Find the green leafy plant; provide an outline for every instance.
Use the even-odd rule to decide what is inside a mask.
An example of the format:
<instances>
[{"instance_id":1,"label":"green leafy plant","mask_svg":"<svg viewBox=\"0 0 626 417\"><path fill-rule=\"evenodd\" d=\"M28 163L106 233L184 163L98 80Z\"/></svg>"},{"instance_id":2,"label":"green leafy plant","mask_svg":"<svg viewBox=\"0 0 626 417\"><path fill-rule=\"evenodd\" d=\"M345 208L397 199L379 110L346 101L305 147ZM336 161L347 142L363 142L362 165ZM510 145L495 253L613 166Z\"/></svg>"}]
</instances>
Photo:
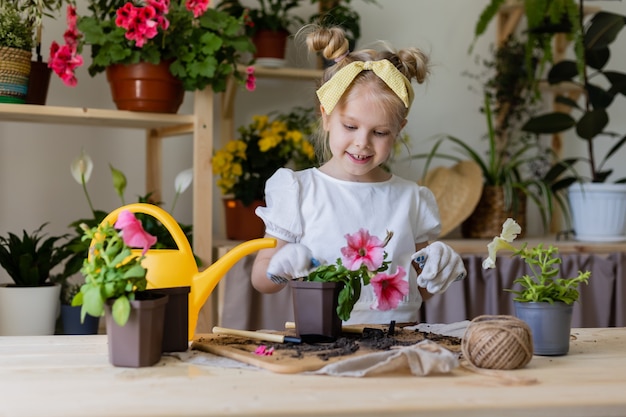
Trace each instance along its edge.
<instances>
[{"instance_id":1,"label":"green leafy plant","mask_svg":"<svg viewBox=\"0 0 626 417\"><path fill-rule=\"evenodd\" d=\"M583 64L583 53L582 38L580 34L580 21L582 5L582 1L578 5L576 0L523 0L522 5L526 19L527 28L526 55L528 66L533 61L533 51L541 51L540 59L537 64L539 68L537 73L541 74L546 64L553 61L553 40L555 35L561 33L574 42L579 70L582 72ZM479 37L483 35L491 22L505 4L506 0L491 0L480 14L474 30L474 39L470 48L470 52Z\"/></svg>"},{"instance_id":2,"label":"green leafy plant","mask_svg":"<svg viewBox=\"0 0 626 417\"><path fill-rule=\"evenodd\" d=\"M85 282L81 287L80 292L72 299L72 306L81 306L81 321L88 314L97 318L104 314L104 306L107 300L114 300L112 307L112 315L117 325L124 326L128 320L130 313L130 301L134 300L137 292L146 290L147 285L146 270L141 264L145 253L157 238L151 240L149 235L141 228L141 224L132 213L122 211L115 226L105 222L94 228L83 226L84 234L82 239L91 243L88 257L84 260L81 272L85 278ZM134 255L128 243L137 235L141 235L143 242L143 251L141 256ZM128 227L132 220L132 227ZM122 230L122 235L118 230Z\"/></svg>"},{"instance_id":3,"label":"green leafy plant","mask_svg":"<svg viewBox=\"0 0 626 417\"><path fill-rule=\"evenodd\" d=\"M566 59L555 64L548 73L548 81L550 85L563 85L582 91L582 98L578 101L558 93L556 101L581 116L577 120L568 113L556 111L536 116L528 120L522 128L526 131L539 135L559 133L574 128L578 137L586 143L587 156L575 159L589 164L589 176L584 176L586 180L599 183L606 182L614 170L604 166L622 147L626 141L626 134L606 130L609 123L608 108L619 95L626 96L626 73L604 68L611 57L610 45L617 37L626 23L626 16L607 12L598 12L591 19L581 32L584 46L583 72L579 71L576 62ZM613 144L602 158L598 157L596 148L604 135L607 141L612 140ZM614 182L626 183L626 177ZM571 183L581 179L569 177Z\"/></svg>"},{"instance_id":4,"label":"green leafy plant","mask_svg":"<svg viewBox=\"0 0 626 417\"><path fill-rule=\"evenodd\" d=\"M6 2L10 2L16 5L16 6L31 26L31 36L35 35L33 41L36 49L37 61L41 62L43 58L41 54L41 47L43 27L42 20L44 16L51 18L57 17L64 4L71 4L72 0L0 0L0 5Z\"/></svg>"},{"instance_id":5,"label":"green leafy plant","mask_svg":"<svg viewBox=\"0 0 626 417\"><path fill-rule=\"evenodd\" d=\"M520 226L512 219L507 219L503 226L502 234L494 239L488 246L489 256L483 263L483 268L494 268L496 264L496 253L501 249L513 251L512 256L519 256L527 264L531 271L531 275L527 274L513 281L521 286L522 290L510 289L504 290L515 294L514 301L525 302L563 302L570 305L579 299L578 287L583 283L587 284L591 273L587 271L583 272L579 271L577 277L567 278L560 278L559 274L562 261L558 256L558 248L550 245L546 248L542 243L533 248L528 248L526 243L519 249L515 248L511 243L521 231Z\"/></svg>"},{"instance_id":6,"label":"green leafy plant","mask_svg":"<svg viewBox=\"0 0 626 417\"><path fill-rule=\"evenodd\" d=\"M292 13L294 9L300 6L301 0L257 0L258 8L248 7L244 6L239 0L221 0L216 7L219 10L226 12L232 16L238 16L245 15L246 29L247 36L253 36L259 29L267 29L273 31L288 31L303 24L303 19Z\"/></svg>"},{"instance_id":7,"label":"green leafy plant","mask_svg":"<svg viewBox=\"0 0 626 417\"><path fill-rule=\"evenodd\" d=\"M62 47L54 42L51 48L51 62L59 61L59 67L75 69L83 60L79 55L85 45L90 45L92 62L89 68L90 75L94 76L113 64L130 64L142 61L157 64L164 61L170 62L170 72L182 82L186 91L202 90L209 85L215 92L225 91L227 79L233 76L241 82L245 82L249 74L241 73L237 70L237 65L251 62L254 46L245 32L243 15L235 16L208 6L208 1L204 0L194 3L183 0L162 1L147 3L141 0L89 0L88 7L92 15L79 17L77 27L69 20L69 32L76 38ZM133 25L136 20L148 16L148 8L153 14L149 24ZM69 86L76 81L65 72L60 75ZM123 21L122 16L133 16L137 13L136 18ZM64 47L68 48L71 55L64 51ZM154 26L155 31L147 31Z\"/></svg>"},{"instance_id":8,"label":"green leafy plant","mask_svg":"<svg viewBox=\"0 0 626 417\"><path fill-rule=\"evenodd\" d=\"M51 271L71 254L65 245L59 243L68 236L47 236L41 232L48 223L44 223L32 233L23 230L22 237L9 232L7 236L0 236L0 266L5 269L16 285L22 287L31 287L42 286L55 281L55 277L51 275Z\"/></svg>"},{"instance_id":9,"label":"green leafy plant","mask_svg":"<svg viewBox=\"0 0 626 417\"><path fill-rule=\"evenodd\" d=\"M0 5L0 47L7 47L20 49L28 51L32 50L33 40L33 27L32 22L28 20L25 16L22 16L16 4L12 1L3 1Z\"/></svg>"},{"instance_id":10,"label":"green leafy plant","mask_svg":"<svg viewBox=\"0 0 626 417\"><path fill-rule=\"evenodd\" d=\"M415 154L410 158L417 158L426 159L423 176L427 173L433 159L438 158L459 161L469 158L478 164L482 172L485 186L503 186L506 209L511 209L515 212L520 209L520 202L518 192L525 194L538 208L542 219L543 227L547 229L550 222L555 205L563 209L567 207L567 203L559 191L572 183L566 180L559 179L562 173L570 168L567 162L560 161L553 163L547 171L541 175L535 176L524 169L549 155L551 151L544 147L537 141L522 143L516 148L498 147L489 97L485 95L484 106L488 132L488 150L485 156L460 139L449 135L439 135L434 138L436 141L428 154ZM438 150L444 142L451 142L459 147L454 149L459 155L442 152Z\"/></svg>"},{"instance_id":11,"label":"green leafy plant","mask_svg":"<svg viewBox=\"0 0 626 417\"><path fill-rule=\"evenodd\" d=\"M279 168L292 164L298 170L316 165L315 150L309 139L315 128L314 109L298 107L288 113L274 113L253 117L253 122L246 126L241 126L238 130L240 137L227 143L223 148L217 150L212 158L213 171L218 177L217 184L224 195L234 194L234 198L242 201L244 205L249 205L255 200L263 200L265 183Z\"/></svg>"},{"instance_id":12,"label":"green leafy plant","mask_svg":"<svg viewBox=\"0 0 626 417\"><path fill-rule=\"evenodd\" d=\"M80 271L87 256L90 242L83 239L84 233L84 227L91 228L97 227L104 219L108 215L107 211L94 209L87 187L87 183L91 176L93 169L93 161L87 153L83 152L73 160L70 168L73 177L82 187L93 217L77 219L68 226L73 229L74 233L65 245L70 254L65 263L63 273L56 277L56 281L62 285L61 298L62 302L71 298L69 294L73 285L68 280ZM138 212L135 216L140 220L145 231L157 238L154 249L175 249L176 245L170 233L162 224L152 217ZM170 209L170 213L174 211L178 197L187 190L192 181L193 174L191 169L187 169L178 174L175 180L175 197ZM127 179L123 172L109 165L113 186L120 199L122 205L126 205L125 196L125 191L127 184ZM138 203L148 203L162 206L163 203L152 200L152 192L138 198ZM193 242L193 234L191 225L179 224L188 241ZM200 264L199 260L196 256L196 262Z\"/></svg>"}]
</instances>

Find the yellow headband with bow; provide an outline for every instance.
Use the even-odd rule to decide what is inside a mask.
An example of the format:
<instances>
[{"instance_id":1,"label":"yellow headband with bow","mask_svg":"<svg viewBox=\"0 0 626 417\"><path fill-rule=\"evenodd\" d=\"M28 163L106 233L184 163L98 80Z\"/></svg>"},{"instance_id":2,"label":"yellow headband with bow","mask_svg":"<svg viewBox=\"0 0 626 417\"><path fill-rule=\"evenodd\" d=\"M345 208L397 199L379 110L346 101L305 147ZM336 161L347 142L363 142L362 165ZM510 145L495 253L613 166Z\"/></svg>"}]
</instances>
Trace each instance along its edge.
<instances>
[{"instance_id":1,"label":"yellow headband with bow","mask_svg":"<svg viewBox=\"0 0 626 417\"><path fill-rule=\"evenodd\" d=\"M343 95L357 75L363 71L368 70L372 71L401 99L408 111L410 108L414 95L413 89L410 82L389 60L384 59L377 61L356 61L349 64L340 70L317 90L317 95L326 113L330 114Z\"/></svg>"}]
</instances>

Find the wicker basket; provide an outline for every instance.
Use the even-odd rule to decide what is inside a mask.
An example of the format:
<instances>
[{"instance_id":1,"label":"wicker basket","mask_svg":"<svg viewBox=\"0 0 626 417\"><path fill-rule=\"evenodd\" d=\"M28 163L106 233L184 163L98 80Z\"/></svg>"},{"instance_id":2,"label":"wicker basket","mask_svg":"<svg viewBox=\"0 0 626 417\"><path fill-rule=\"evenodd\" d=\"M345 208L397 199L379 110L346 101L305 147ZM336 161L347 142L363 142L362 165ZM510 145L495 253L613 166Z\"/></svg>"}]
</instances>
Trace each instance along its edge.
<instances>
[{"instance_id":1,"label":"wicker basket","mask_svg":"<svg viewBox=\"0 0 626 417\"><path fill-rule=\"evenodd\" d=\"M503 187L493 186L484 186L481 197L477 206L473 213L462 223L461 230L463 238L490 239L501 234L503 224L508 217L512 218L521 226L522 231L518 237L523 237L526 227L526 195L520 191L517 192L517 204L512 206L507 209L505 203Z\"/></svg>"},{"instance_id":2,"label":"wicker basket","mask_svg":"<svg viewBox=\"0 0 626 417\"><path fill-rule=\"evenodd\" d=\"M31 65L32 52L15 48L0 47L0 102L9 103L24 103L26 97Z\"/></svg>"}]
</instances>

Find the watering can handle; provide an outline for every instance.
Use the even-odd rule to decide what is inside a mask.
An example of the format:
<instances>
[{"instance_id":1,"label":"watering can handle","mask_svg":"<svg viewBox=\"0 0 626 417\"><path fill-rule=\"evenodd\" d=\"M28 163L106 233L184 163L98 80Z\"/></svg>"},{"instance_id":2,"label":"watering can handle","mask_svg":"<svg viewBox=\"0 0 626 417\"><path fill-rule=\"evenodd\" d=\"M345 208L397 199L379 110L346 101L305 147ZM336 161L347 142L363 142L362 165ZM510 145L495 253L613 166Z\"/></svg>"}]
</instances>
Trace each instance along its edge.
<instances>
[{"instance_id":1,"label":"watering can handle","mask_svg":"<svg viewBox=\"0 0 626 417\"><path fill-rule=\"evenodd\" d=\"M168 230L177 246L179 251L193 258L193 252L188 240L184 234L178 223L169 213L158 206L153 204L143 203L133 203L118 208L109 213L103 220L102 223L108 222L110 224L114 224L120 212L127 210L134 213L140 213L147 214L153 217L163 224L164 227Z\"/></svg>"}]
</instances>

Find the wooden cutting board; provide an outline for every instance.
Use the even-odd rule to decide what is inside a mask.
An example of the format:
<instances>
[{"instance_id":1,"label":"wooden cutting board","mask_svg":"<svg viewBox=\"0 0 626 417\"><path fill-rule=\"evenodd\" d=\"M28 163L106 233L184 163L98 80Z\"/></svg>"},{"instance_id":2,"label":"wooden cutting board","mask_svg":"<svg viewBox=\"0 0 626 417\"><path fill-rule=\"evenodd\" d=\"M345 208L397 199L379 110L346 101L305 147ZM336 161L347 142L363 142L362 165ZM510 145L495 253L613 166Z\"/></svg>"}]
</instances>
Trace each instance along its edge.
<instances>
[{"instance_id":1,"label":"wooden cutting board","mask_svg":"<svg viewBox=\"0 0 626 417\"><path fill-rule=\"evenodd\" d=\"M289 343L280 344L264 342L243 337L226 335L204 334L198 336L192 343L191 348L236 360L251 365L266 369L278 373L291 374L318 370L329 364L353 357L388 349L392 346L404 346L414 344L426 339L432 340L453 351L460 351L460 339L415 331L398 329L395 335L390 337L385 332L385 337L379 340L363 339L358 335L346 335L335 342L297 345ZM257 355L254 351L261 345L274 348L273 354L269 356ZM294 335L290 332L276 333Z\"/></svg>"}]
</instances>

